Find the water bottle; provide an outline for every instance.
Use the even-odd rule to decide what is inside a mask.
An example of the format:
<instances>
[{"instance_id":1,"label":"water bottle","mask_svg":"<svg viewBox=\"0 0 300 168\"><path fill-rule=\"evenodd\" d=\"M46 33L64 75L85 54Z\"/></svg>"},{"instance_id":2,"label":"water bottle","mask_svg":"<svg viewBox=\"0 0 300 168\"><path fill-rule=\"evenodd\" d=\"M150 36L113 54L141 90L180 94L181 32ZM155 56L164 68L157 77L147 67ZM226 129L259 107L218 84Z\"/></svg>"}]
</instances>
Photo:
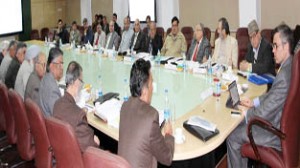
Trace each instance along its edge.
<instances>
[{"instance_id":1,"label":"water bottle","mask_svg":"<svg viewBox=\"0 0 300 168\"><path fill-rule=\"evenodd\" d=\"M158 50L156 58L156 63L159 67L160 63L161 55L160 54L160 50Z\"/></svg>"},{"instance_id":2,"label":"water bottle","mask_svg":"<svg viewBox=\"0 0 300 168\"><path fill-rule=\"evenodd\" d=\"M60 37L59 42L59 46L62 47L62 39Z\"/></svg>"},{"instance_id":3,"label":"water bottle","mask_svg":"<svg viewBox=\"0 0 300 168\"><path fill-rule=\"evenodd\" d=\"M212 67L211 60L211 56L209 56L209 58L207 62L207 73L208 77L207 75L208 79L208 81L211 85L212 81Z\"/></svg>"},{"instance_id":4,"label":"water bottle","mask_svg":"<svg viewBox=\"0 0 300 168\"><path fill-rule=\"evenodd\" d=\"M182 52L183 64L183 71L186 71L187 70L186 59L186 53L184 52Z\"/></svg>"},{"instance_id":5,"label":"water bottle","mask_svg":"<svg viewBox=\"0 0 300 168\"><path fill-rule=\"evenodd\" d=\"M124 93L123 97L124 103L126 100L127 102L129 98L128 91L128 83L126 77L124 80Z\"/></svg>"},{"instance_id":6,"label":"water bottle","mask_svg":"<svg viewBox=\"0 0 300 168\"><path fill-rule=\"evenodd\" d=\"M48 46L47 36L46 38L45 36L45 46Z\"/></svg>"},{"instance_id":7,"label":"water bottle","mask_svg":"<svg viewBox=\"0 0 300 168\"><path fill-rule=\"evenodd\" d=\"M168 96L168 91L169 90L165 89L165 102L164 115L164 119L167 121L171 120L170 119L170 106Z\"/></svg>"},{"instance_id":8,"label":"water bottle","mask_svg":"<svg viewBox=\"0 0 300 168\"><path fill-rule=\"evenodd\" d=\"M116 60L116 53L117 55L114 44L112 50L112 56L113 60Z\"/></svg>"},{"instance_id":9,"label":"water bottle","mask_svg":"<svg viewBox=\"0 0 300 168\"><path fill-rule=\"evenodd\" d=\"M101 75L99 75L98 78L98 82L99 86L98 91L98 96L99 98L103 96L102 83L101 79Z\"/></svg>"}]
</instances>

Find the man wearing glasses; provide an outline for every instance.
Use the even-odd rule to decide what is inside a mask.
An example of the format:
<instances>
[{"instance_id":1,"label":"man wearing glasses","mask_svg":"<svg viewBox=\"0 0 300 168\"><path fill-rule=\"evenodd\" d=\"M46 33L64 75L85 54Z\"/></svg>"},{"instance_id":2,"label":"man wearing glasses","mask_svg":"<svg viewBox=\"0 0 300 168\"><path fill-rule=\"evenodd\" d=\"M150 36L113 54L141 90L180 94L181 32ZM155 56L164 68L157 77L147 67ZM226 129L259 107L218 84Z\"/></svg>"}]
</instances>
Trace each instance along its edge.
<instances>
[{"instance_id":1,"label":"man wearing glasses","mask_svg":"<svg viewBox=\"0 0 300 168\"><path fill-rule=\"evenodd\" d=\"M179 30L179 21L177 17L173 17L171 22L172 24L172 28L171 33L167 35L165 42L161 51L161 54L164 56L170 56L181 57L181 53L186 52L187 48L187 46L186 41L184 36Z\"/></svg>"},{"instance_id":2,"label":"man wearing glasses","mask_svg":"<svg viewBox=\"0 0 300 168\"><path fill-rule=\"evenodd\" d=\"M275 60L277 64L280 64L280 67L270 90L266 93L259 97L254 99L253 101L248 98L243 98L241 101L242 106L239 106L240 110L242 111L245 118L235 130L231 133L227 139L227 143L228 165L229 168L234 167L240 168L247 167L248 159L241 156L241 146L249 141L247 134L247 124L251 119L255 117L259 117L269 122L278 129L280 128L280 124L282 113L283 108L287 97L290 85L292 61L293 45L293 35L292 31L288 26L283 24L275 28L275 32L273 40L273 51ZM253 127L252 130L254 140L257 145L262 145L275 148L276 150L281 151L282 149L279 137L274 134L263 129L259 127Z\"/></svg>"},{"instance_id":3,"label":"man wearing glasses","mask_svg":"<svg viewBox=\"0 0 300 168\"><path fill-rule=\"evenodd\" d=\"M83 87L83 81L82 68L77 62L73 61L69 63L66 73L66 91L63 97L59 98L54 105L53 116L57 118L70 124L73 128L76 136L78 140L81 151L84 152L87 147L91 146L98 147L100 143L98 137L94 136L94 132L92 128L90 128L87 121L86 114L80 107L76 105L80 98L80 93Z\"/></svg>"},{"instance_id":4,"label":"man wearing glasses","mask_svg":"<svg viewBox=\"0 0 300 168\"><path fill-rule=\"evenodd\" d=\"M63 74L63 52L58 48L52 48L49 53L49 55L47 63L47 72L43 78L40 85L39 98L40 102L39 103L45 117L48 117L53 115L53 109L55 101L61 97L61 93L58 86L58 81L62 78Z\"/></svg>"},{"instance_id":5,"label":"man wearing glasses","mask_svg":"<svg viewBox=\"0 0 300 168\"><path fill-rule=\"evenodd\" d=\"M248 46L248 50L244 60L240 63L240 70L245 71L252 72L260 75L262 74L269 73L273 75L275 75L275 69L273 57L272 48L270 44L262 37L260 32L256 21L252 20L248 25L248 32L250 39L251 45Z\"/></svg>"},{"instance_id":6,"label":"man wearing glasses","mask_svg":"<svg viewBox=\"0 0 300 168\"><path fill-rule=\"evenodd\" d=\"M32 99L32 100L38 104L39 104L39 93L40 83L42 79L45 74L46 70L46 57L44 53L40 52L37 57L36 57L33 59L34 63L34 70L30 75L28 79L28 80L25 91L24 100L25 100L28 98Z\"/></svg>"}]
</instances>

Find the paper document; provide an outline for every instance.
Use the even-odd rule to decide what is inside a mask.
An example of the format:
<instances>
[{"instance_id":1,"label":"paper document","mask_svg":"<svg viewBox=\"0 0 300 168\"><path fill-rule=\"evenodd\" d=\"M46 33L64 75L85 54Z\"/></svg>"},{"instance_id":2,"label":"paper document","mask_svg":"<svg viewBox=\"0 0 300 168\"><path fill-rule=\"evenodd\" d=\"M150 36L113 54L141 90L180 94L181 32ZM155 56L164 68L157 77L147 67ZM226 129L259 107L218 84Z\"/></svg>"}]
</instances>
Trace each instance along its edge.
<instances>
[{"instance_id":1,"label":"paper document","mask_svg":"<svg viewBox=\"0 0 300 168\"><path fill-rule=\"evenodd\" d=\"M194 116L190 117L187 123L190 125L197 126L205 129L209 131L215 132L216 128L216 124L210 122L198 116Z\"/></svg>"}]
</instances>

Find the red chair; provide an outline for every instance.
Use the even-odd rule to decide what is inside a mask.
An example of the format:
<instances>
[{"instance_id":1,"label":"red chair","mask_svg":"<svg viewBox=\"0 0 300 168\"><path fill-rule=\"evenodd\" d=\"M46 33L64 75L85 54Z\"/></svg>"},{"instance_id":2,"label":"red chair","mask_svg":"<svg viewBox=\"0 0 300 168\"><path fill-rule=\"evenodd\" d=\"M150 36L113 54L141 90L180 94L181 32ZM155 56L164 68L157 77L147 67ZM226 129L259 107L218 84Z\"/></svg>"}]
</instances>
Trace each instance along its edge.
<instances>
[{"instance_id":1,"label":"red chair","mask_svg":"<svg viewBox=\"0 0 300 168\"><path fill-rule=\"evenodd\" d=\"M273 41L273 30L271 29L263 29L261 32L262 37L263 37L270 43L274 42Z\"/></svg>"},{"instance_id":2,"label":"red chair","mask_svg":"<svg viewBox=\"0 0 300 168\"><path fill-rule=\"evenodd\" d=\"M284 168L290 168L299 166L300 133L299 129L300 127L300 105L299 101L300 89L300 51L293 57L292 72L292 76L289 90L282 114L280 129L273 127L271 123L260 118L256 118L252 119L248 125L248 135L250 142L242 146L241 152L242 156L250 158L266 164L271 167ZM255 144L252 134L251 130L254 125L262 128L273 133L278 136L281 140L282 151L278 151L270 147L259 146Z\"/></svg>"},{"instance_id":3,"label":"red chair","mask_svg":"<svg viewBox=\"0 0 300 168\"><path fill-rule=\"evenodd\" d=\"M245 56L247 52L249 42L250 42L249 40L248 29L243 27L244 28L238 28L236 33L236 37L238 45L238 68L240 63L240 62L245 59Z\"/></svg>"},{"instance_id":4,"label":"red chair","mask_svg":"<svg viewBox=\"0 0 300 168\"><path fill-rule=\"evenodd\" d=\"M206 37L210 43L211 37L211 30L207 27L205 27L204 30Z\"/></svg>"},{"instance_id":5,"label":"red chair","mask_svg":"<svg viewBox=\"0 0 300 168\"><path fill-rule=\"evenodd\" d=\"M74 167L82 168L85 167L87 168L92 167L121 168L126 168L130 167L127 161L120 157L93 147L89 147L82 155L78 142L73 129L70 125L62 121L52 117L50 117L45 119L46 126L49 137L50 143L53 149L54 155L56 159L57 163L56 164L57 168Z\"/></svg>"},{"instance_id":6,"label":"red chair","mask_svg":"<svg viewBox=\"0 0 300 168\"><path fill-rule=\"evenodd\" d=\"M52 166L52 152L47 149L50 149L50 144L47 132L44 118L42 113L40 109L36 103L30 99L26 99L25 102L25 106L27 113L28 118L30 118L29 123L31 130L32 135L34 140L36 153L35 154L35 166L38 168L51 168Z\"/></svg>"},{"instance_id":7,"label":"red chair","mask_svg":"<svg viewBox=\"0 0 300 168\"><path fill-rule=\"evenodd\" d=\"M160 35L162 38L163 40L164 38L164 28L162 27L157 27L156 29L156 33Z\"/></svg>"},{"instance_id":8,"label":"red chair","mask_svg":"<svg viewBox=\"0 0 300 168\"><path fill-rule=\"evenodd\" d=\"M33 40L40 40L39 33L40 32L36 29L33 29L30 34L30 39ZM44 40L44 39L43 38L43 40Z\"/></svg>"},{"instance_id":9,"label":"red chair","mask_svg":"<svg viewBox=\"0 0 300 168\"><path fill-rule=\"evenodd\" d=\"M23 101L20 95L15 91L11 89L10 89L8 93L9 101L10 99L10 104L12 108L12 112L14 116L16 126L17 142L17 146L18 152L21 158L24 160L28 161L33 160L35 153L35 148L34 146L30 128L29 123L24 105Z\"/></svg>"},{"instance_id":10,"label":"red chair","mask_svg":"<svg viewBox=\"0 0 300 168\"><path fill-rule=\"evenodd\" d=\"M41 40L45 40L45 37L48 37L49 33L49 28L45 27L41 29Z\"/></svg>"},{"instance_id":11,"label":"red chair","mask_svg":"<svg viewBox=\"0 0 300 168\"><path fill-rule=\"evenodd\" d=\"M194 32L192 27L182 27L181 31L185 37L187 45L187 51L188 51L192 41L194 37Z\"/></svg>"},{"instance_id":12,"label":"red chair","mask_svg":"<svg viewBox=\"0 0 300 168\"><path fill-rule=\"evenodd\" d=\"M170 28L168 28L167 31L167 35L169 35L171 33L172 29Z\"/></svg>"}]
</instances>

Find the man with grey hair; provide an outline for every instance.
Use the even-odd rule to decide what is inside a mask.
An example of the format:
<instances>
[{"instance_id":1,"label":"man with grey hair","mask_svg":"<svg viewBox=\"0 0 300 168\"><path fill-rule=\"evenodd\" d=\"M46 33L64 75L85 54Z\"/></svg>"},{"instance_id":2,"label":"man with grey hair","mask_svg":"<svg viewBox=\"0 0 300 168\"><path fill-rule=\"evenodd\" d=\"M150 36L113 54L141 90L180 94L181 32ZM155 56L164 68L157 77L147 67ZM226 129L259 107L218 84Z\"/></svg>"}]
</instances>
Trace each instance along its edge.
<instances>
[{"instance_id":1,"label":"man with grey hair","mask_svg":"<svg viewBox=\"0 0 300 168\"><path fill-rule=\"evenodd\" d=\"M87 44L89 42L91 45L93 41L93 32L91 27L88 23L88 22L87 18L84 18L83 21L84 33L82 37L83 41L82 39L83 44Z\"/></svg>"},{"instance_id":2,"label":"man with grey hair","mask_svg":"<svg viewBox=\"0 0 300 168\"><path fill-rule=\"evenodd\" d=\"M113 48L117 51L119 47L119 42L120 38L118 34L117 33L116 31L115 33L114 26L114 22L112 19L109 24L109 33L106 37L106 41L105 48L108 49L113 49Z\"/></svg>"},{"instance_id":3,"label":"man with grey hair","mask_svg":"<svg viewBox=\"0 0 300 168\"><path fill-rule=\"evenodd\" d=\"M0 68L0 81L1 79L4 84L5 82L5 77L9 66L13 58L15 57L17 45L18 44L17 41L13 40L11 41L10 42L8 48L8 54L3 58Z\"/></svg>"},{"instance_id":4,"label":"man with grey hair","mask_svg":"<svg viewBox=\"0 0 300 168\"><path fill-rule=\"evenodd\" d=\"M201 22L200 24L197 24L194 29L194 38L188 51L187 56L187 60L195 61L201 63L202 63L206 62L208 58L211 53L210 47L210 43L206 37L205 35L204 26Z\"/></svg>"},{"instance_id":5,"label":"man with grey hair","mask_svg":"<svg viewBox=\"0 0 300 168\"><path fill-rule=\"evenodd\" d=\"M33 59L38 56L38 55L41 51L40 47L39 47L36 45L31 45L26 52L25 57L25 59L21 65L16 78L14 89L18 92L20 96L24 99L25 90L27 83L28 79L34 68L34 64Z\"/></svg>"},{"instance_id":6,"label":"man with grey hair","mask_svg":"<svg viewBox=\"0 0 300 168\"><path fill-rule=\"evenodd\" d=\"M271 46L267 41L266 39L262 37L256 21L252 20L248 25L248 31L250 42L247 53L244 60L240 63L240 70L245 71L252 72L260 75L262 74L269 73L273 75L275 75L275 67L274 63L272 50Z\"/></svg>"},{"instance_id":7,"label":"man with grey hair","mask_svg":"<svg viewBox=\"0 0 300 168\"><path fill-rule=\"evenodd\" d=\"M247 123L256 116L271 123L275 128L279 129L282 115L283 108L289 91L292 67L293 39L293 34L291 29L287 25L283 24L275 28L272 46L275 60L277 64L280 64L280 67L275 79L270 90L266 93L259 97L254 99L253 101L248 98L243 98L239 107L242 112L245 119L238 126L229 136L227 140L228 167L241 168L247 167L248 159L241 156L241 146L244 144L249 142L249 139L247 135ZM254 140L257 145L262 145L274 148L279 151L283 150L282 149L279 137L274 134L259 127L252 128L252 132Z\"/></svg>"},{"instance_id":8,"label":"man with grey hair","mask_svg":"<svg viewBox=\"0 0 300 168\"><path fill-rule=\"evenodd\" d=\"M96 27L96 33L95 31L93 46L98 48L100 47L104 48L105 46L105 41L106 35L104 31L102 31L102 28L99 22Z\"/></svg>"},{"instance_id":9,"label":"man with grey hair","mask_svg":"<svg viewBox=\"0 0 300 168\"><path fill-rule=\"evenodd\" d=\"M148 52L152 54L154 56L156 56L159 50L161 50L163 43L162 36L157 33L156 32L156 23L152 21L151 21L149 25L149 30L148 32L149 36L147 40L147 46Z\"/></svg>"},{"instance_id":10,"label":"man with grey hair","mask_svg":"<svg viewBox=\"0 0 300 168\"><path fill-rule=\"evenodd\" d=\"M127 50L131 48L130 47L131 38L133 34L134 33L132 29L130 29L130 21L128 17L125 17L124 20L124 27L122 35L122 39L120 44L118 52L123 53L127 51Z\"/></svg>"},{"instance_id":11,"label":"man with grey hair","mask_svg":"<svg viewBox=\"0 0 300 168\"><path fill-rule=\"evenodd\" d=\"M6 57L7 49L8 51L9 42L10 41L5 40L1 42L0 47L0 66L3 59L5 55Z\"/></svg>"},{"instance_id":12,"label":"man with grey hair","mask_svg":"<svg viewBox=\"0 0 300 168\"><path fill-rule=\"evenodd\" d=\"M134 34L132 35L130 47L133 51L136 51L136 53L143 52L147 52L148 48L147 47L147 35L142 32L141 30L140 23L139 19L136 19L134 25Z\"/></svg>"},{"instance_id":13,"label":"man with grey hair","mask_svg":"<svg viewBox=\"0 0 300 168\"><path fill-rule=\"evenodd\" d=\"M70 124L74 128L76 137L77 137L81 151L83 152L90 146L98 147L100 143L98 137L94 136L94 132L92 128L88 124L86 114L83 109L76 105L76 103L80 98L80 93L84 85L83 81L82 68L77 62L73 61L69 63L66 73L66 80L65 78L67 88L64 96L57 100L55 104L54 103L53 116Z\"/></svg>"},{"instance_id":14,"label":"man with grey hair","mask_svg":"<svg viewBox=\"0 0 300 168\"><path fill-rule=\"evenodd\" d=\"M45 74L46 70L46 55L42 52L40 52L37 57L36 57L33 59L34 63L34 70L30 75L28 79L28 80L25 91L24 100L25 100L28 98L32 99L32 100L38 104L39 104L39 93L40 83L42 79Z\"/></svg>"}]
</instances>

